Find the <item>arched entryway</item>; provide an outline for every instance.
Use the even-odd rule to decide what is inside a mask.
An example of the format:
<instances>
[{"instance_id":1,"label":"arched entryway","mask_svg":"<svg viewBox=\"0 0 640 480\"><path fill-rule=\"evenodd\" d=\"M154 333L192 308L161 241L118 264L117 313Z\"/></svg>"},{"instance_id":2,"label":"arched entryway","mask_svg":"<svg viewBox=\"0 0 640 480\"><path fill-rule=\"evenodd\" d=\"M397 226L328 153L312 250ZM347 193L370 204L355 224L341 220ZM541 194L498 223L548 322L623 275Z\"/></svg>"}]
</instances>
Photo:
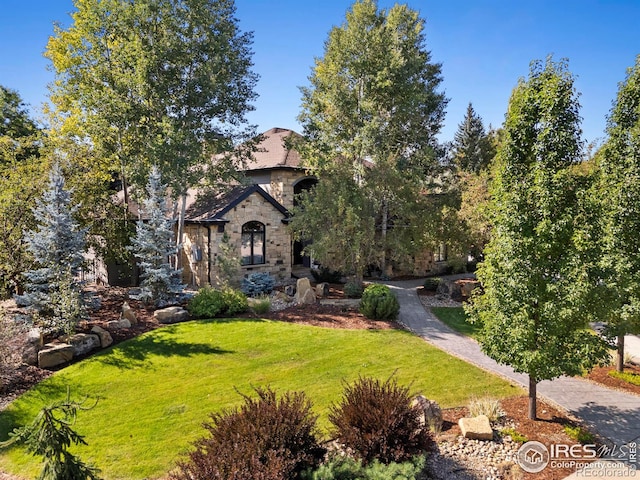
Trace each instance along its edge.
<instances>
[{"instance_id":1,"label":"arched entryway","mask_svg":"<svg viewBox=\"0 0 640 480\"><path fill-rule=\"evenodd\" d=\"M305 267L311 267L311 260L309 256L303 254L304 247L311 243L308 241L304 242L298 241L293 241L293 257L292 261L293 265L301 265ZM294 206L298 206L298 196L301 192L309 190L318 183L316 177L306 177L301 179L294 184Z\"/></svg>"}]
</instances>

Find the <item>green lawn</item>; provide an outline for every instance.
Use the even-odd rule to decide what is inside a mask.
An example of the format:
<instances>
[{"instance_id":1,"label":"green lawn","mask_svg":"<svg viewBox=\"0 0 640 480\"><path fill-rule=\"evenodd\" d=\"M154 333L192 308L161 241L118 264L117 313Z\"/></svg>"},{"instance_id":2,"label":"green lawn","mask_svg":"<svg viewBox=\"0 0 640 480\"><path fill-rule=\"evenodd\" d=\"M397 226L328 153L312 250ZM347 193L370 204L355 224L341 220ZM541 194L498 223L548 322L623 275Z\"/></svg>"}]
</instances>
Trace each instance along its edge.
<instances>
[{"instance_id":1,"label":"green lawn","mask_svg":"<svg viewBox=\"0 0 640 480\"><path fill-rule=\"evenodd\" d=\"M435 314L437 318L450 327L458 332L471 337L477 340L481 327L479 324L472 324L467 321L467 317L462 307L431 307L431 311Z\"/></svg>"},{"instance_id":2,"label":"green lawn","mask_svg":"<svg viewBox=\"0 0 640 480\"><path fill-rule=\"evenodd\" d=\"M137 479L161 477L170 469L176 459L188 449L191 442L204 434L201 424L211 412L242 403L242 399L235 389L243 393L252 393L251 387L270 385L278 391L304 390L312 400L324 433L328 426L328 406L340 398L343 380L351 381L361 375L386 379L395 372L400 384L410 384L413 391L436 400L444 407L464 405L470 397L486 394L499 397L521 394L521 390L498 378L446 354L405 331L339 330L268 321L238 320L188 322L153 331L107 350L84 361L65 368L37 386L0 414L0 442L13 427L30 421L42 405L64 398L68 385L73 398L100 398L94 409L80 413L76 427L77 431L85 436L89 446L75 450L84 459L101 468L104 479ZM21 447L1 452L0 463L5 470L32 478L39 467L37 460L25 454Z\"/></svg>"}]
</instances>

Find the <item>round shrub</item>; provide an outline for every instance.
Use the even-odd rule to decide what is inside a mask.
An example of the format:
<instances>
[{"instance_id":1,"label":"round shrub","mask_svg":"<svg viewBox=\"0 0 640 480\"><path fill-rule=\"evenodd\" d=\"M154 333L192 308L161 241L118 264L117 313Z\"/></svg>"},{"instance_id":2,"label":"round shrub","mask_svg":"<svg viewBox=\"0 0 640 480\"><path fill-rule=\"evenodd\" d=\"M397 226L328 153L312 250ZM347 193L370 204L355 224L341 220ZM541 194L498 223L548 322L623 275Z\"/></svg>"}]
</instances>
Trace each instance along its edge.
<instances>
[{"instance_id":1,"label":"round shrub","mask_svg":"<svg viewBox=\"0 0 640 480\"><path fill-rule=\"evenodd\" d=\"M334 427L337 440L348 448L352 449L366 465L376 460L386 464L393 462L404 462L432 447L432 442L428 427L420 422L422 411L418 405L412 405L409 389L398 385L394 378L383 382L376 379L361 377L352 384L345 386L343 397L340 403L331 407L329 418Z\"/></svg>"},{"instance_id":2,"label":"round shrub","mask_svg":"<svg viewBox=\"0 0 640 480\"><path fill-rule=\"evenodd\" d=\"M210 286L207 286L200 289L188 303L187 308L191 316L197 318L212 318L221 315L232 315L248 310L248 305L247 298L242 292L229 288L221 290L216 289Z\"/></svg>"},{"instance_id":3,"label":"round shrub","mask_svg":"<svg viewBox=\"0 0 640 480\"><path fill-rule=\"evenodd\" d=\"M423 286L426 291L431 291L435 292L440 284L441 280L439 277L430 277L425 279Z\"/></svg>"},{"instance_id":4,"label":"round shrub","mask_svg":"<svg viewBox=\"0 0 640 480\"><path fill-rule=\"evenodd\" d=\"M360 312L368 318L380 320L389 320L397 318L400 307L397 299L388 286L379 284L371 284L364 289L360 304Z\"/></svg>"},{"instance_id":5,"label":"round shrub","mask_svg":"<svg viewBox=\"0 0 640 480\"><path fill-rule=\"evenodd\" d=\"M252 398L243 395L245 402L241 407L212 414L210 422L203 424L209 435L196 441L187 461L179 462L177 470L170 475L173 480L244 480L248 479L269 480L298 479L303 471L317 467L326 453L316 439L316 417L311 412L311 403L303 392L286 393L279 400L272 389L255 388L258 398Z\"/></svg>"}]
</instances>

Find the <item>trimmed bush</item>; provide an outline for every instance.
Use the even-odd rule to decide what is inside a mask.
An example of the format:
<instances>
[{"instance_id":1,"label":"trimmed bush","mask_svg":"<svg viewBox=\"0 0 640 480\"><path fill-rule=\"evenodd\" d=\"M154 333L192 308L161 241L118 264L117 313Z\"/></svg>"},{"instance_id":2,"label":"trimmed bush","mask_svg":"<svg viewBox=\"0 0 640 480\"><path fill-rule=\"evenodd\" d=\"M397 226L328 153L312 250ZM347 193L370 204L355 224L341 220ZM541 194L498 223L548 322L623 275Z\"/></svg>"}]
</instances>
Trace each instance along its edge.
<instances>
[{"instance_id":1,"label":"trimmed bush","mask_svg":"<svg viewBox=\"0 0 640 480\"><path fill-rule=\"evenodd\" d=\"M312 268L311 273L316 283L331 283L336 284L341 282L342 274L341 272L332 270L326 267L321 267L317 269Z\"/></svg>"},{"instance_id":2,"label":"trimmed bush","mask_svg":"<svg viewBox=\"0 0 640 480\"><path fill-rule=\"evenodd\" d=\"M311 412L311 403L302 392L287 392L279 399L271 388L255 388L258 398L252 398L243 395L245 402L241 407L213 414L210 422L203 425L210 435L194 443L195 450L190 453L188 461L178 463L178 469L169 477L175 480L279 480L300 478L302 471L315 468L320 464L325 452L316 439L316 417Z\"/></svg>"},{"instance_id":3,"label":"trimmed bush","mask_svg":"<svg viewBox=\"0 0 640 480\"><path fill-rule=\"evenodd\" d=\"M197 318L212 318L221 315L232 315L248 310L248 305L246 296L241 292L230 288L222 290L215 289L209 285L200 289L188 303L187 308L191 316Z\"/></svg>"},{"instance_id":4,"label":"trimmed bush","mask_svg":"<svg viewBox=\"0 0 640 480\"><path fill-rule=\"evenodd\" d=\"M360 304L360 312L368 318L380 320L389 320L397 318L399 312L400 306L397 299L388 286L379 284L371 284L364 289Z\"/></svg>"},{"instance_id":5,"label":"trimmed bush","mask_svg":"<svg viewBox=\"0 0 640 480\"><path fill-rule=\"evenodd\" d=\"M384 382L376 379L361 377L352 384L345 385L343 398L339 404L331 406L329 419L335 428L335 436L338 441L354 451L357 457L367 465L377 459L386 465L392 462L404 462L424 452L432 446L431 437L427 427L420 422L422 412L419 406L411 404L411 398L408 388L400 386L391 378Z\"/></svg>"},{"instance_id":6,"label":"trimmed bush","mask_svg":"<svg viewBox=\"0 0 640 480\"><path fill-rule=\"evenodd\" d=\"M344 285L343 290L344 293L347 298L361 298L363 293L363 288L362 284L355 282L349 282Z\"/></svg>"},{"instance_id":7,"label":"trimmed bush","mask_svg":"<svg viewBox=\"0 0 640 480\"><path fill-rule=\"evenodd\" d=\"M440 284L441 280L439 277L430 277L425 279L423 286L425 290L435 292Z\"/></svg>"},{"instance_id":8,"label":"trimmed bush","mask_svg":"<svg viewBox=\"0 0 640 480\"><path fill-rule=\"evenodd\" d=\"M263 273L254 273L243 279L241 286L241 291L246 295L250 297L256 297L271 293L276 283L274 278L267 273L261 272Z\"/></svg>"}]
</instances>

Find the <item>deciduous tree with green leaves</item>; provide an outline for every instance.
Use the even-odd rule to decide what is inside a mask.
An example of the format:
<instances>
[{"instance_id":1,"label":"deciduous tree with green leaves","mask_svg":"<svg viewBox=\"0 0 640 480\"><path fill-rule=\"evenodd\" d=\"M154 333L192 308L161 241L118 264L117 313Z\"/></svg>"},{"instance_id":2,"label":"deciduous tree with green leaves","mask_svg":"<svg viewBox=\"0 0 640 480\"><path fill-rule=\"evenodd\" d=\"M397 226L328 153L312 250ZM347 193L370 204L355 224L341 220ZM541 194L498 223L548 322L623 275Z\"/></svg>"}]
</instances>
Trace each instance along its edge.
<instances>
[{"instance_id":1,"label":"deciduous tree with green leaves","mask_svg":"<svg viewBox=\"0 0 640 480\"><path fill-rule=\"evenodd\" d=\"M175 200L182 196L182 208L187 188L197 184L221 182L235 176L238 156L227 156L212 162L213 154L233 151L236 144L254 136L254 129L248 126L244 115L251 110L257 76L251 70L251 34L240 32L233 0L75 0L71 26L67 28L57 27L47 46L46 55L52 62L56 77L51 90L53 139L60 139L61 146L68 145L68 139L91 146L93 156L102 167L96 174L96 181L104 185L103 174L117 178L123 187L125 208L129 201L129 185L135 185L141 193L152 165L158 165Z\"/></svg>"},{"instance_id":2,"label":"deciduous tree with green leaves","mask_svg":"<svg viewBox=\"0 0 640 480\"><path fill-rule=\"evenodd\" d=\"M484 352L497 361L529 376L529 418L536 419L536 388L539 381L565 375L577 375L608 358L608 344L588 329L588 308L591 292L585 248L583 208L579 201L582 182L574 176L572 166L579 161L581 153L579 105L574 87L574 79L565 62L556 63L549 57L546 62L533 61L528 79L521 79L512 93L504 126L504 139L498 151L498 166L493 184L491 211L493 228L492 237L485 251L485 259L477 273L485 291L466 308L472 320L482 324L480 343Z\"/></svg>"},{"instance_id":3,"label":"deciduous tree with green leaves","mask_svg":"<svg viewBox=\"0 0 640 480\"><path fill-rule=\"evenodd\" d=\"M425 198L425 176L436 163L438 148L436 137L442 124L446 99L438 89L442 80L440 65L431 61L431 57L425 46L424 23L417 12L404 5L397 5L381 11L374 0L362 0L353 4L341 26L332 28L325 44L324 57L317 59L310 78L310 86L302 89L303 98L300 118L308 144L299 147L309 169L323 182L349 183L350 187L316 188L313 199L318 205L313 211L328 225L335 225L335 229L316 230L312 238L314 243L309 247L320 261L324 261L322 244L331 242L329 237L347 239L351 231L374 233L360 244L359 258L374 260L384 271L395 255L411 255L423 241L424 223L416 220L428 210L422 208ZM349 203L347 197L361 196L363 203L352 209L346 207L341 214L334 207L337 202ZM334 194L340 190L346 195L340 199L321 196L324 191Z\"/></svg>"},{"instance_id":4,"label":"deciduous tree with green leaves","mask_svg":"<svg viewBox=\"0 0 640 480\"><path fill-rule=\"evenodd\" d=\"M602 267L602 306L606 323L605 334L617 340L617 352L616 369L622 372L624 361L624 335L640 333L640 235L640 137L640 55L633 66L628 71L625 80L620 84L617 96L608 120L607 132L608 138L599 155L600 181L596 195L602 200L601 211L603 216Z\"/></svg>"}]
</instances>

